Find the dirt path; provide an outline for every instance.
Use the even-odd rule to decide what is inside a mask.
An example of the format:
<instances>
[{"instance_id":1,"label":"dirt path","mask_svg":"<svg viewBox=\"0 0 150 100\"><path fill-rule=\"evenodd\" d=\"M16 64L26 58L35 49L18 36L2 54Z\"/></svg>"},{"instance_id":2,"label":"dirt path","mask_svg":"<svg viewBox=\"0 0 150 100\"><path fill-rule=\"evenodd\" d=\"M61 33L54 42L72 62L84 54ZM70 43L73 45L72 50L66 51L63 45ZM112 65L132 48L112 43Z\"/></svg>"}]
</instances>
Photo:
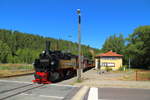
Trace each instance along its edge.
<instances>
[{"instance_id":1,"label":"dirt path","mask_svg":"<svg viewBox=\"0 0 150 100\"><path fill-rule=\"evenodd\" d=\"M76 77L73 78L68 80L65 80L59 83L60 84L68 84L77 86L81 86L85 85L93 87L93 86L98 87L113 87L117 88L115 87L120 88L141 88L150 89L150 81L127 81L123 80L124 77L130 74L133 74L130 72L107 72L100 74L95 70L92 69L82 74L82 82L78 82L76 81Z\"/></svg>"}]
</instances>

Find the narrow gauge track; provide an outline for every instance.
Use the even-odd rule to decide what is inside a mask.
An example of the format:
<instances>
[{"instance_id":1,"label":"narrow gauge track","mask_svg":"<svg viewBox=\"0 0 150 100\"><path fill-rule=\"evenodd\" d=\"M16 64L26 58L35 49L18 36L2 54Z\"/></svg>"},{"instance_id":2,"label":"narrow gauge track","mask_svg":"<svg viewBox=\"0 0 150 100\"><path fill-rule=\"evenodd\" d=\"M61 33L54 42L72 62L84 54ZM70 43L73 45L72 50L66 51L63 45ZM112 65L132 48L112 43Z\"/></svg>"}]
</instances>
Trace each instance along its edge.
<instances>
[{"instance_id":1,"label":"narrow gauge track","mask_svg":"<svg viewBox=\"0 0 150 100\"><path fill-rule=\"evenodd\" d=\"M29 84L27 85L26 85L18 87L11 89L9 89L1 91L0 90L0 94L4 93L15 90L21 88L33 85L34 84Z\"/></svg>"},{"instance_id":2,"label":"narrow gauge track","mask_svg":"<svg viewBox=\"0 0 150 100\"><path fill-rule=\"evenodd\" d=\"M9 98L20 94L28 91L31 90L44 86L45 84L40 85L38 84L32 83L34 84L30 84L18 87L12 89L6 90L0 92L0 100L4 100Z\"/></svg>"}]
</instances>

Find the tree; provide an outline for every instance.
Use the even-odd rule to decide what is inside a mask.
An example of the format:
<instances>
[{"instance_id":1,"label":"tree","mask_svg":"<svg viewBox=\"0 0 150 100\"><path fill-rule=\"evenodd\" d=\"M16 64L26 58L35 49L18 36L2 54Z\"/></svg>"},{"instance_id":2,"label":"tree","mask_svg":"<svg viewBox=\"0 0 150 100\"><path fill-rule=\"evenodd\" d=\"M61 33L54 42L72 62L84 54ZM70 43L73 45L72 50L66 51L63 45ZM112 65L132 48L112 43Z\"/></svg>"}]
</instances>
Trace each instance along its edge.
<instances>
[{"instance_id":1,"label":"tree","mask_svg":"<svg viewBox=\"0 0 150 100\"><path fill-rule=\"evenodd\" d=\"M9 61L7 60L8 56L12 55L11 54L11 51L9 47L5 42L4 44L1 40L0 43L0 63L7 63Z\"/></svg>"},{"instance_id":2,"label":"tree","mask_svg":"<svg viewBox=\"0 0 150 100\"><path fill-rule=\"evenodd\" d=\"M16 54L18 55L14 58L16 63L31 63L29 64L33 63L33 62L38 56L40 52L33 50L29 49L25 48L27 49L21 49L17 50Z\"/></svg>"},{"instance_id":3,"label":"tree","mask_svg":"<svg viewBox=\"0 0 150 100\"><path fill-rule=\"evenodd\" d=\"M122 34L121 34L118 36L116 36L115 34L111 36L107 39L106 39L104 44L102 48L103 51L106 52L111 50L120 54L123 54L124 52L125 45L125 41Z\"/></svg>"},{"instance_id":4,"label":"tree","mask_svg":"<svg viewBox=\"0 0 150 100\"><path fill-rule=\"evenodd\" d=\"M132 64L137 67L148 68L148 67L150 64L150 26L141 26L137 28L136 28L133 33L129 36L128 40L127 51L128 54L132 60Z\"/></svg>"},{"instance_id":5,"label":"tree","mask_svg":"<svg viewBox=\"0 0 150 100\"><path fill-rule=\"evenodd\" d=\"M47 40L51 41L51 45L50 49L53 50L60 49L58 50L65 51L69 51L70 49L71 53L72 53L76 55L78 54L78 44L70 41L59 39L60 40L56 39L47 37L43 37L38 35L29 34L17 31L8 30L2 29L0 29L0 41L1 41L8 46L5 47L9 47L11 54L7 56L3 62L16 63L32 63L33 61L41 51L45 50L45 41ZM93 51L98 51L98 49L92 48L85 45L82 45L83 52L84 56L89 56L90 58L90 55L88 55L90 49L95 50Z\"/></svg>"}]
</instances>

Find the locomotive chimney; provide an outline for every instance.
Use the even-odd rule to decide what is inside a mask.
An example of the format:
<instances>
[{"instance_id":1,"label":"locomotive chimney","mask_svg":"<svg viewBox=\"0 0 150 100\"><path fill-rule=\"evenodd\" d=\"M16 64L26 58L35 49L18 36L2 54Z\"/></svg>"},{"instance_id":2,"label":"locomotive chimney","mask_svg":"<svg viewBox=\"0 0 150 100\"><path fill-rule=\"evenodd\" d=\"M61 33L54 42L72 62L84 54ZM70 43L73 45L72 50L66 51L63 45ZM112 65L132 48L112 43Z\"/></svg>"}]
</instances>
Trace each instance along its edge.
<instances>
[{"instance_id":1,"label":"locomotive chimney","mask_svg":"<svg viewBox=\"0 0 150 100\"><path fill-rule=\"evenodd\" d=\"M50 41L46 41L46 51L50 50Z\"/></svg>"}]
</instances>

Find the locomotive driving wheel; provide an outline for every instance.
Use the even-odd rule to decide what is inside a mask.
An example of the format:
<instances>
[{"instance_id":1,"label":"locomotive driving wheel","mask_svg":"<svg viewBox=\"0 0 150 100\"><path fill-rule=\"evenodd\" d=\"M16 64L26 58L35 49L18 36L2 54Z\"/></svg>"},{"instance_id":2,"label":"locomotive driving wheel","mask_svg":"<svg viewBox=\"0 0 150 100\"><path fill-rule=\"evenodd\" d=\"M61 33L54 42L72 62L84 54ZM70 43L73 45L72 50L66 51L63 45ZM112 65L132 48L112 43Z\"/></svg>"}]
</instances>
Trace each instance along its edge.
<instances>
[{"instance_id":1,"label":"locomotive driving wheel","mask_svg":"<svg viewBox=\"0 0 150 100\"><path fill-rule=\"evenodd\" d=\"M61 76L59 72L50 72L49 80L52 82L56 82L60 80L61 78Z\"/></svg>"}]
</instances>

